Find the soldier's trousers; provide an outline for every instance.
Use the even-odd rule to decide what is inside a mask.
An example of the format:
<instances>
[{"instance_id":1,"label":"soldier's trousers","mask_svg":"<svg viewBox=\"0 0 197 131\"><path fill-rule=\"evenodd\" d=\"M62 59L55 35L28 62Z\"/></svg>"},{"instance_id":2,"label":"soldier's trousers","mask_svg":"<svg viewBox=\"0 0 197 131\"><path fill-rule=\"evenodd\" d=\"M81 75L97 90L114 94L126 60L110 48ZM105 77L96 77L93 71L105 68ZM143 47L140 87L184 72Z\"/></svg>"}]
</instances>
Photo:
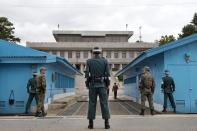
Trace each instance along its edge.
<instances>
[{"instance_id":1,"label":"soldier's trousers","mask_svg":"<svg viewBox=\"0 0 197 131\"><path fill-rule=\"evenodd\" d=\"M38 102L37 107L37 112L43 112L43 114L45 110L44 107L45 93L37 93Z\"/></svg>"},{"instance_id":2,"label":"soldier's trousers","mask_svg":"<svg viewBox=\"0 0 197 131\"><path fill-rule=\"evenodd\" d=\"M90 119L94 120L96 115L96 110L97 100L97 96L99 96L101 109L102 114L102 118L105 119L109 119L110 117L109 109L108 104L108 100L107 89L104 87L99 87L95 88L93 87L89 89L89 100L88 113L88 117L87 117L90 121Z\"/></svg>"},{"instance_id":3,"label":"soldier's trousers","mask_svg":"<svg viewBox=\"0 0 197 131\"><path fill-rule=\"evenodd\" d=\"M153 97L151 93L142 93L141 96L141 100L142 110L145 110L146 106L145 108L146 97L148 100L149 104L149 108L152 110L154 110L153 101Z\"/></svg>"},{"instance_id":4,"label":"soldier's trousers","mask_svg":"<svg viewBox=\"0 0 197 131\"><path fill-rule=\"evenodd\" d=\"M117 99L117 91L115 89L114 94L114 99Z\"/></svg>"},{"instance_id":5,"label":"soldier's trousers","mask_svg":"<svg viewBox=\"0 0 197 131\"><path fill-rule=\"evenodd\" d=\"M36 105L38 105L38 99L35 94L36 93L29 93L28 101L27 102L26 107L26 111L27 113L29 109L34 98L35 98L36 102Z\"/></svg>"},{"instance_id":6,"label":"soldier's trousers","mask_svg":"<svg viewBox=\"0 0 197 131\"><path fill-rule=\"evenodd\" d=\"M175 101L174 103L174 98L172 93L164 93L164 106L163 106L165 110L167 107L167 98L169 98L172 108L176 108Z\"/></svg>"}]
</instances>

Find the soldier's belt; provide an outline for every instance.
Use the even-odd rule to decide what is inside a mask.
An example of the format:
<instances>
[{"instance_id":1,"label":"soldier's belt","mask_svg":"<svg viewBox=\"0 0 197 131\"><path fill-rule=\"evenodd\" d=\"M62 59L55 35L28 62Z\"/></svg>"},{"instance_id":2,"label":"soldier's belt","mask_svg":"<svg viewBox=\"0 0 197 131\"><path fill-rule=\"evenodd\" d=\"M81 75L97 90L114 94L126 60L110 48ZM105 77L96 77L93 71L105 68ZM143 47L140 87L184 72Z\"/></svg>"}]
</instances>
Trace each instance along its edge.
<instances>
[{"instance_id":1,"label":"soldier's belt","mask_svg":"<svg viewBox=\"0 0 197 131\"><path fill-rule=\"evenodd\" d=\"M96 77L92 78L93 82L103 82L104 81L104 77Z\"/></svg>"}]
</instances>

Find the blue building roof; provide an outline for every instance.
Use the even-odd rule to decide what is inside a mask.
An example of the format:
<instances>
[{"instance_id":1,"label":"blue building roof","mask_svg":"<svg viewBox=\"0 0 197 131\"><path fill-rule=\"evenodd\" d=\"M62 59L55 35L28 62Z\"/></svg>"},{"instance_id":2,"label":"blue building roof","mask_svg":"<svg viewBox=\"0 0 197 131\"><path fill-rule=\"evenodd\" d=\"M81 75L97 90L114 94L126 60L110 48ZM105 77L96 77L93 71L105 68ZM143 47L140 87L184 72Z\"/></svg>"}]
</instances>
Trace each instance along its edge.
<instances>
[{"instance_id":1,"label":"blue building roof","mask_svg":"<svg viewBox=\"0 0 197 131\"><path fill-rule=\"evenodd\" d=\"M75 72L76 73L81 75L82 73L74 67L65 59L61 57L55 56L57 55L52 55L48 53L40 51L30 48L24 47L13 42L9 42L4 40L0 40L0 63L51 63L55 62L59 63Z\"/></svg>"},{"instance_id":2,"label":"blue building roof","mask_svg":"<svg viewBox=\"0 0 197 131\"><path fill-rule=\"evenodd\" d=\"M157 55L161 53L163 53L169 50L185 45L191 43L195 41L197 41L197 34L193 34L193 35L186 37L185 38L174 41L159 47L150 49L141 53L140 55L127 65L121 70L116 73L115 76L118 76L124 73L130 68L141 62L146 59L155 55Z\"/></svg>"}]
</instances>

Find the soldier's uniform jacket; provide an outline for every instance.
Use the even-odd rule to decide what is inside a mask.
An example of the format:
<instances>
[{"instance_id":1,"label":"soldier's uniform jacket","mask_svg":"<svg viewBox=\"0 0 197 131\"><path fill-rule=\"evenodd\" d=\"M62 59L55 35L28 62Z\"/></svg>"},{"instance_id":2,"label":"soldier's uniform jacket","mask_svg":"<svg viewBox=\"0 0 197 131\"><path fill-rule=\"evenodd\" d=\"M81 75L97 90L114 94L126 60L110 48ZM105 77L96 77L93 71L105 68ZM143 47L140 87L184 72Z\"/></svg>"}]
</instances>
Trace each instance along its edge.
<instances>
[{"instance_id":1,"label":"soldier's uniform jacket","mask_svg":"<svg viewBox=\"0 0 197 131\"><path fill-rule=\"evenodd\" d=\"M37 86L36 91L44 94L46 91L46 79L44 75L39 75L37 78Z\"/></svg>"},{"instance_id":2,"label":"soldier's uniform jacket","mask_svg":"<svg viewBox=\"0 0 197 131\"><path fill-rule=\"evenodd\" d=\"M35 92L36 88L35 90L36 86L35 88L36 84L36 78L33 78L29 79L29 80L27 84L27 91L30 93L35 93L36 91Z\"/></svg>"},{"instance_id":3,"label":"soldier's uniform jacket","mask_svg":"<svg viewBox=\"0 0 197 131\"><path fill-rule=\"evenodd\" d=\"M116 85L114 85L112 89L112 91L117 91L118 90L118 86Z\"/></svg>"},{"instance_id":4,"label":"soldier's uniform jacket","mask_svg":"<svg viewBox=\"0 0 197 131\"><path fill-rule=\"evenodd\" d=\"M155 87L155 83L154 79L150 73L146 73L142 74L140 81L139 86L141 93L154 93Z\"/></svg>"},{"instance_id":5,"label":"soldier's uniform jacket","mask_svg":"<svg viewBox=\"0 0 197 131\"><path fill-rule=\"evenodd\" d=\"M164 93L173 93L174 90L175 92L175 84L173 78L169 76L166 76L162 78L162 82L161 87L163 89Z\"/></svg>"},{"instance_id":6,"label":"soldier's uniform jacket","mask_svg":"<svg viewBox=\"0 0 197 131\"><path fill-rule=\"evenodd\" d=\"M85 77L86 77L90 88L91 87L105 87L109 85L106 85L104 78L108 78L110 75L109 67L108 62L107 60L99 56L96 57L88 60L87 59L86 68ZM87 84L86 85L87 87Z\"/></svg>"}]
</instances>

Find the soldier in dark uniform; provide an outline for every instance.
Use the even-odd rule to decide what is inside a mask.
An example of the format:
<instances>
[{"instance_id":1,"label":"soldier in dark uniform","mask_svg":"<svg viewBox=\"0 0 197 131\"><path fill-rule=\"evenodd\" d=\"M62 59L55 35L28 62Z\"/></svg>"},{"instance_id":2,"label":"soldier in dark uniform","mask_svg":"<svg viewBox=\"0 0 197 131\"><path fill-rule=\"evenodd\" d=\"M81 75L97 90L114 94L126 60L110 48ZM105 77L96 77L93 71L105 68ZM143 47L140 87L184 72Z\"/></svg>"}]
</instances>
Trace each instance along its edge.
<instances>
[{"instance_id":1,"label":"soldier in dark uniform","mask_svg":"<svg viewBox=\"0 0 197 131\"><path fill-rule=\"evenodd\" d=\"M27 87L27 92L29 95L28 101L27 101L25 113L28 114L29 113L29 109L34 98L35 98L36 102L37 106L38 105L38 101L36 95L36 86L35 88L36 84L36 78L38 74L35 72L33 74L33 78L31 78L28 80Z\"/></svg>"},{"instance_id":2,"label":"soldier in dark uniform","mask_svg":"<svg viewBox=\"0 0 197 131\"><path fill-rule=\"evenodd\" d=\"M169 71L167 70L165 70L164 74L166 75L162 78L162 82L161 87L164 94L164 100L163 111L161 112L166 112L167 104L167 99L168 97L172 106L173 109L174 107L174 113L176 113L176 106L174 100L173 93L175 90L175 84L173 78L169 76Z\"/></svg>"},{"instance_id":3,"label":"soldier in dark uniform","mask_svg":"<svg viewBox=\"0 0 197 131\"><path fill-rule=\"evenodd\" d=\"M109 87L110 81L109 82L110 73L109 68L108 61L100 56L102 50L97 47L95 47L92 52L93 52L93 56L94 55L92 59L87 60L86 67L85 76L87 80L86 81L86 86L89 90L89 101L88 114L87 118L89 119L89 124L88 128L91 129L93 129L93 120L95 119L96 111L97 100L97 96L99 96L102 114L102 117L105 121L105 129L109 129L110 127L109 123L110 115L109 111L108 104L107 87Z\"/></svg>"},{"instance_id":4,"label":"soldier in dark uniform","mask_svg":"<svg viewBox=\"0 0 197 131\"><path fill-rule=\"evenodd\" d=\"M119 88L118 87L116 83L114 83L112 90L114 93L114 99L117 99L117 92Z\"/></svg>"},{"instance_id":5,"label":"soldier in dark uniform","mask_svg":"<svg viewBox=\"0 0 197 131\"><path fill-rule=\"evenodd\" d=\"M155 88L155 83L154 79L151 74L150 72L150 68L146 66L145 68L144 66L144 72L141 77L139 85L140 90L141 94L141 103L142 107L140 115L144 115L145 108L145 104L146 98L148 99L150 111L152 116L153 115L154 115L153 97L154 92Z\"/></svg>"}]
</instances>

